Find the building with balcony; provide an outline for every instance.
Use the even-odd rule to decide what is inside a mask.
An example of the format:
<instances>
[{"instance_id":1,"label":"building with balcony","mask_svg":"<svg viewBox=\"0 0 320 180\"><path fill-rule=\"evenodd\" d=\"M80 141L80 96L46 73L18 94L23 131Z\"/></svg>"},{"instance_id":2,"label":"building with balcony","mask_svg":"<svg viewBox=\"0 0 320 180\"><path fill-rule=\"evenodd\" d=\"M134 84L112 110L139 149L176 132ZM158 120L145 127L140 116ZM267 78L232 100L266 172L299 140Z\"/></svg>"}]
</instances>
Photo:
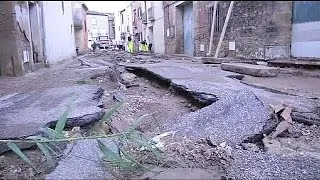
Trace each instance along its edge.
<instances>
[{"instance_id":1,"label":"building with balcony","mask_svg":"<svg viewBox=\"0 0 320 180\"><path fill-rule=\"evenodd\" d=\"M88 10L87 6L85 4L78 1L74 1L72 2L73 10L73 17L75 37L75 42L77 54L80 54L85 52L88 51L88 34L86 18L86 13Z\"/></svg>"},{"instance_id":2,"label":"building with balcony","mask_svg":"<svg viewBox=\"0 0 320 180\"><path fill-rule=\"evenodd\" d=\"M152 46L152 51L156 53L165 53L164 31L164 19L163 2L161 1L146 1L147 12L144 20L146 25L146 39L149 44L151 40Z\"/></svg>"},{"instance_id":3,"label":"building with balcony","mask_svg":"<svg viewBox=\"0 0 320 180\"><path fill-rule=\"evenodd\" d=\"M145 24L146 15L142 12L144 12L143 6L144 2L142 1L132 1L132 16L133 22L132 20L133 28L133 37L135 45L135 51L139 51L139 46L140 42L144 40L146 37L144 36L145 32L145 27L146 29L144 22Z\"/></svg>"},{"instance_id":4,"label":"building with balcony","mask_svg":"<svg viewBox=\"0 0 320 180\"><path fill-rule=\"evenodd\" d=\"M132 37L133 35L133 28L134 24L131 22L133 22L132 11L132 4L130 1L126 1L125 3L125 7L121 10L116 13L115 13L114 17L115 21L115 37L116 41L125 40L126 44L127 42L128 37Z\"/></svg>"},{"instance_id":5,"label":"building with balcony","mask_svg":"<svg viewBox=\"0 0 320 180\"><path fill-rule=\"evenodd\" d=\"M109 35L110 39L115 39L115 21L114 14L112 13L107 13L108 15L109 32Z\"/></svg>"}]
</instances>

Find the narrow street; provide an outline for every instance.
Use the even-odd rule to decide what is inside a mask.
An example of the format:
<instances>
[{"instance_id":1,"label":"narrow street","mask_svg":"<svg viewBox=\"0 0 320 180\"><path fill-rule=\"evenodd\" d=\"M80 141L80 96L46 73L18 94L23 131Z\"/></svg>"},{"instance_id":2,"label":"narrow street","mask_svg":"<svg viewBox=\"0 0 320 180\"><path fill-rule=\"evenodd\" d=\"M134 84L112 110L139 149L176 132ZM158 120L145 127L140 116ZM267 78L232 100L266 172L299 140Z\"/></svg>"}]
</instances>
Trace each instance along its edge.
<instances>
[{"instance_id":1,"label":"narrow street","mask_svg":"<svg viewBox=\"0 0 320 180\"><path fill-rule=\"evenodd\" d=\"M121 132L128 128L136 119L145 114L149 114L137 129L149 138L168 132L175 133L160 140L164 145L159 148L165 156L160 166L141 149L131 150L135 157L139 158L140 163L148 165L154 164L161 173L150 172L122 174L104 167L95 154L96 144L90 140L82 140L70 143L64 153L57 158L58 162L54 167L49 167L44 163L45 157L33 147L25 147L24 151L35 163L41 173L36 173L20 159L7 149L5 144L1 145L0 172L2 179L21 178L43 179L84 178L98 179L121 178L146 178L165 179L188 174L194 178L225 178L248 179L293 178L312 179L320 177L318 166L320 162L320 109L319 90L320 83L318 71L313 71L301 70L298 76L289 68L282 68L278 77L255 77L247 75L239 79L233 78L240 74L222 70L218 64L204 64L196 58L154 54L138 54L132 55L126 52L114 50L102 50L82 55L20 77L0 77L0 111L1 115L0 120L1 127L7 126L1 133L1 138L21 138L35 134L41 127L52 126L63 112L73 92L79 96L68 118L66 132L72 132L74 127L80 126L80 133L82 137L92 129L102 116L100 115L122 99L124 103L112 117L107 129L109 134ZM293 123L290 131L286 131L271 139L264 138L263 134L268 135L275 131L277 126L272 120L270 104L274 106L284 104L293 108L291 115Z\"/></svg>"}]
</instances>

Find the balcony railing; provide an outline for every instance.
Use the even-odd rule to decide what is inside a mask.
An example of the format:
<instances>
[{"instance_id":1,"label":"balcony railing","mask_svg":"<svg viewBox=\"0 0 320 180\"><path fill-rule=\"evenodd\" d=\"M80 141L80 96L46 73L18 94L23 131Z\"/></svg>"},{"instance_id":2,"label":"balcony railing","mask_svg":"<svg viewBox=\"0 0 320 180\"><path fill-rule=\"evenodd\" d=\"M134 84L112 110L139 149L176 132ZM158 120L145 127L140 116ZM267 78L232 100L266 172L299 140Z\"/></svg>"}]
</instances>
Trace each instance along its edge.
<instances>
[{"instance_id":1,"label":"balcony railing","mask_svg":"<svg viewBox=\"0 0 320 180\"><path fill-rule=\"evenodd\" d=\"M148 9L148 20L150 21L154 21L155 20L154 15L154 9L155 8L151 7L149 8Z\"/></svg>"},{"instance_id":2,"label":"balcony railing","mask_svg":"<svg viewBox=\"0 0 320 180\"><path fill-rule=\"evenodd\" d=\"M142 15L142 22L143 24L147 24L147 14L144 12Z\"/></svg>"}]
</instances>

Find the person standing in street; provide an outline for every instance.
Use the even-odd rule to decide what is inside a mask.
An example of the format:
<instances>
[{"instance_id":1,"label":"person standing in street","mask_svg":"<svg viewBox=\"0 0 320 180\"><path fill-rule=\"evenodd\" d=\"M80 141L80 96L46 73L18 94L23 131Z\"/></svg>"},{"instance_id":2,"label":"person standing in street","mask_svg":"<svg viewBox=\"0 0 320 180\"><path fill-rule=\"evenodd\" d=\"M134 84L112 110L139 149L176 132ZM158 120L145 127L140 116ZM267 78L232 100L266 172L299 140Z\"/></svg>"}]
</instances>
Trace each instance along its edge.
<instances>
[{"instance_id":1,"label":"person standing in street","mask_svg":"<svg viewBox=\"0 0 320 180\"><path fill-rule=\"evenodd\" d=\"M126 40L122 39L120 41L121 46L121 50L125 51L125 41Z\"/></svg>"},{"instance_id":2,"label":"person standing in street","mask_svg":"<svg viewBox=\"0 0 320 180\"><path fill-rule=\"evenodd\" d=\"M152 39L149 35L147 38L148 42L148 48L149 52L153 52L150 50L152 50L152 46L153 44Z\"/></svg>"},{"instance_id":3,"label":"person standing in street","mask_svg":"<svg viewBox=\"0 0 320 180\"><path fill-rule=\"evenodd\" d=\"M134 51L134 43L132 39L130 38L132 37L128 37L128 51L129 53L133 53Z\"/></svg>"}]
</instances>

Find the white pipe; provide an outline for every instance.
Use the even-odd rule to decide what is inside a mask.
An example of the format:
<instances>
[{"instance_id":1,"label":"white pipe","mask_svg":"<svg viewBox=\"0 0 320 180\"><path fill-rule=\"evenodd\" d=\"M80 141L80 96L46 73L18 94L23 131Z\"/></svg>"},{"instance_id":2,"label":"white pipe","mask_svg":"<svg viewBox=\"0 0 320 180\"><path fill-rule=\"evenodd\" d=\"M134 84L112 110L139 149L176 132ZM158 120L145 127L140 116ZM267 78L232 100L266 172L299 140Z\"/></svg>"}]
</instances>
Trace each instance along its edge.
<instances>
[{"instance_id":1,"label":"white pipe","mask_svg":"<svg viewBox=\"0 0 320 180\"><path fill-rule=\"evenodd\" d=\"M230 19L231 13L233 7L234 1L231 1L227 14L226 19L224 23L224 24L221 34L218 44L218 46L217 46L214 58L218 58L218 54L220 50L221 45L224 38L225 34L229 19Z\"/></svg>"},{"instance_id":2,"label":"white pipe","mask_svg":"<svg viewBox=\"0 0 320 180\"><path fill-rule=\"evenodd\" d=\"M216 18L216 13L217 9L218 1L215 1L214 3L214 7L212 20L212 24L210 37L209 48L207 55L210 56L211 54L212 49L212 45L214 30Z\"/></svg>"}]
</instances>

